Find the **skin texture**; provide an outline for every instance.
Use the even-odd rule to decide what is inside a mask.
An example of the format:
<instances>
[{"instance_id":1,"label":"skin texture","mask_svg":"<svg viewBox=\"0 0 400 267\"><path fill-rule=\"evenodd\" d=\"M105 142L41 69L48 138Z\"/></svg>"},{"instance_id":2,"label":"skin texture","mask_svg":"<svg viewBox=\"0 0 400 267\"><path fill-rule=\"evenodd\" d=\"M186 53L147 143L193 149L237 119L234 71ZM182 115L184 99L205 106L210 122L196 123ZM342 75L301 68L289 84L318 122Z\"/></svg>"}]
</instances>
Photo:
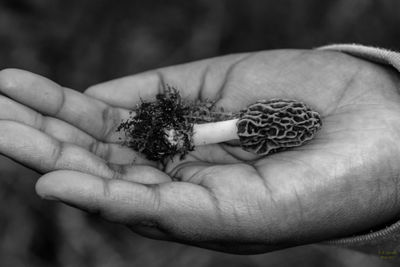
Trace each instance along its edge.
<instances>
[{"instance_id":1,"label":"skin texture","mask_svg":"<svg viewBox=\"0 0 400 267\"><path fill-rule=\"evenodd\" d=\"M98 214L105 219L126 225L139 234L157 239L169 240L232 253L258 253L360 233L394 220L400 205L398 196L400 167L400 97L397 89L399 82L394 71L341 53L317 51L279 50L226 56L161 69L119 79L90 87L84 94L62 87L40 76L20 70L8 69L0 72L0 130L0 153L44 174L37 183L36 192L45 199L57 200L84 210ZM280 98L295 99L306 103L321 114L324 125L311 142L295 149L260 158L237 147L226 145L211 145L199 147L183 161L175 159L163 167L144 159L132 151L117 144L120 133L114 132L121 120L129 116L128 112L141 98L150 100L167 84L179 88L184 98L216 99L227 110L236 111L259 99Z\"/></svg>"}]
</instances>

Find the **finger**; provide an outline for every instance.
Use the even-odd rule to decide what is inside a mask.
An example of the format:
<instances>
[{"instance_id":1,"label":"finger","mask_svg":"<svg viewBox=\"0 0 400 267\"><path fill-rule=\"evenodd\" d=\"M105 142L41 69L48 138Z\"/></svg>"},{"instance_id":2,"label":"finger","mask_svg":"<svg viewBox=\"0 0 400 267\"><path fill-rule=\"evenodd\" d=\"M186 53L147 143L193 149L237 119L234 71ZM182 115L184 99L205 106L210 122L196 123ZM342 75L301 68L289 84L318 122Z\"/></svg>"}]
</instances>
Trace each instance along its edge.
<instances>
[{"instance_id":1,"label":"finger","mask_svg":"<svg viewBox=\"0 0 400 267\"><path fill-rule=\"evenodd\" d=\"M49 173L41 177L37 183L36 190L39 195L46 199L57 200L90 212L98 214L108 220L129 225L133 230L137 225L140 229L144 226L155 228L161 232L168 233L164 236L167 238L169 234L180 236L195 235L205 230L215 223L215 207L207 191L198 186L187 183L174 182L151 186L129 182L124 180L104 179L89 174L64 170ZM197 229L196 225L200 225Z\"/></svg>"},{"instance_id":2,"label":"finger","mask_svg":"<svg viewBox=\"0 0 400 267\"><path fill-rule=\"evenodd\" d=\"M207 170L212 169L212 166L216 166L214 164L203 162L186 162L188 163L181 164L179 165L171 171L171 176L180 181L188 182L196 184L200 184L204 181L204 177L206 177L205 172Z\"/></svg>"},{"instance_id":3,"label":"finger","mask_svg":"<svg viewBox=\"0 0 400 267\"><path fill-rule=\"evenodd\" d=\"M108 164L112 169L116 171L122 175L121 179L132 182L146 184L157 184L167 182L171 182L171 178L163 172L156 168L155 166L141 165L133 164L135 165L122 165Z\"/></svg>"},{"instance_id":4,"label":"finger","mask_svg":"<svg viewBox=\"0 0 400 267\"><path fill-rule=\"evenodd\" d=\"M250 54L239 54L221 57L217 59L209 59L155 70L117 79L90 87L84 93L111 105L131 109L142 100L152 99L155 95L163 91L166 85L172 86L180 91L183 98L191 100L202 100L207 99L218 100L221 96L227 77L234 66Z\"/></svg>"},{"instance_id":5,"label":"finger","mask_svg":"<svg viewBox=\"0 0 400 267\"><path fill-rule=\"evenodd\" d=\"M47 172L60 169L68 169L91 173L106 178L120 178L121 174L114 171L108 167L105 161L86 150L76 145L61 142L31 127L12 121L0 121L0 128L2 132L0 136L0 153L17 161L41 173Z\"/></svg>"},{"instance_id":6,"label":"finger","mask_svg":"<svg viewBox=\"0 0 400 267\"><path fill-rule=\"evenodd\" d=\"M118 142L119 138L123 138L122 133L115 131L121 121L129 118L129 111L125 109L113 108L106 104L74 90L62 87L46 78L40 76L26 71L14 69L7 69L0 72L0 92L9 97L22 104L32 108L45 115L58 118L71 124L100 140L110 142Z\"/></svg>"},{"instance_id":7,"label":"finger","mask_svg":"<svg viewBox=\"0 0 400 267\"><path fill-rule=\"evenodd\" d=\"M244 180L243 177L245 177L250 182L249 177L253 177L253 168L246 164L241 163L235 164L214 164L203 162L188 162L178 166L177 168L173 169L170 175L176 179L180 181L187 182L199 185L207 186L211 182L215 186L218 182L222 185L231 183L237 180ZM238 173L243 173L242 178L239 177Z\"/></svg>"},{"instance_id":8,"label":"finger","mask_svg":"<svg viewBox=\"0 0 400 267\"><path fill-rule=\"evenodd\" d=\"M49 173L41 177L36 184L36 192L42 197L46 199L58 200L86 211L98 214L108 220L129 225L146 226L154 226L158 225L160 217L159 209L160 205L156 191L152 188L142 184L129 182L124 180L112 180L104 179L90 174L73 171L62 170Z\"/></svg>"},{"instance_id":9,"label":"finger","mask_svg":"<svg viewBox=\"0 0 400 267\"><path fill-rule=\"evenodd\" d=\"M122 146L120 144L106 143L99 141L88 134L68 123L52 117L44 116L32 109L14 101L11 99L0 95L0 120L11 120L25 124L43 132L62 142L72 143L86 149L96 155L111 163L118 164L127 164L131 163L142 164L149 164L153 165L154 163L145 159L140 155L128 147Z\"/></svg>"}]
</instances>

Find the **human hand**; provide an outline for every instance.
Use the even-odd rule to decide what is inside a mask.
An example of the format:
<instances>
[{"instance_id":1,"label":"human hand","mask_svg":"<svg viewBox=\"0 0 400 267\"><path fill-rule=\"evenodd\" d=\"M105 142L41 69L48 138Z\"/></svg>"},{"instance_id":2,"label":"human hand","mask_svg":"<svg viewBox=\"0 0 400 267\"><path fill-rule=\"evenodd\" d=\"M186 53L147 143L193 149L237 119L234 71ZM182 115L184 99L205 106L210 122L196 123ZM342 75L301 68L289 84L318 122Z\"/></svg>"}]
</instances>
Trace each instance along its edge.
<instances>
[{"instance_id":1,"label":"human hand","mask_svg":"<svg viewBox=\"0 0 400 267\"><path fill-rule=\"evenodd\" d=\"M61 201L90 212L98 213L106 219L128 225L132 230L148 237L175 241L212 249L236 253L259 253L295 245L310 243L364 231L393 219L400 204L397 198L400 152L398 142L400 122L400 100L396 87L397 79L393 71L338 53L331 52L282 50L227 56L162 69L120 79L91 87L83 94L59 86L44 78L18 70L5 70L0 75L0 90L6 97L0 98L2 136L0 140L0 152L42 173L47 173L37 182L37 191L42 197ZM168 163L165 169L118 145L119 133L114 132L121 119L128 118L128 110L142 99L152 99L166 83L179 89L185 99L214 99L227 110L238 110L259 99L288 98L303 101L321 113L324 125L314 140L303 146L261 158L240 149L222 144L198 147L182 161L176 159Z\"/></svg>"}]
</instances>

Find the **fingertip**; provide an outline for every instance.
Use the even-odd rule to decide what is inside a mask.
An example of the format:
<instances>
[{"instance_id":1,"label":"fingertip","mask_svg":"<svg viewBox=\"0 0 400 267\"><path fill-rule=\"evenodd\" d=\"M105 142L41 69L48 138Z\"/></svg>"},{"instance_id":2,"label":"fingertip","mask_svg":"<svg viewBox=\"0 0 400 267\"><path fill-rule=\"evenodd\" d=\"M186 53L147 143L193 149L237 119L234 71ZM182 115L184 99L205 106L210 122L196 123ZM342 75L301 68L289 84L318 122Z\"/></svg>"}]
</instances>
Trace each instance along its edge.
<instances>
[{"instance_id":1,"label":"fingertip","mask_svg":"<svg viewBox=\"0 0 400 267\"><path fill-rule=\"evenodd\" d=\"M52 200L56 199L59 200L68 199L74 192L80 194L75 189L79 186L83 188L90 184L90 180L101 179L92 175L75 171L63 170L56 171L50 172L44 175L38 180L36 184L35 189L38 195L44 199L48 199Z\"/></svg>"},{"instance_id":2,"label":"fingertip","mask_svg":"<svg viewBox=\"0 0 400 267\"><path fill-rule=\"evenodd\" d=\"M121 80L125 78L126 77L122 78L115 79L108 81L99 83L91 86L84 90L84 94L95 98L101 98L110 94L109 91L114 91L115 88L118 87L118 82L119 84Z\"/></svg>"},{"instance_id":3,"label":"fingertip","mask_svg":"<svg viewBox=\"0 0 400 267\"><path fill-rule=\"evenodd\" d=\"M42 176L36 184L36 191L41 198L52 200L57 200L74 207L90 212L95 213L108 220L120 223L130 223L133 225L139 224L144 221L153 221L158 219L158 202L153 189L145 185L117 179L107 180L85 173L64 170L62 171L55 171Z\"/></svg>"},{"instance_id":4,"label":"fingertip","mask_svg":"<svg viewBox=\"0 0 400 267\"><path fill-rule=\"evenodd\" d=\"M0 71L0 91L5 95L17 101L34 109L48 113L46 108L49 103L54 103L59 105L61 97L61 91L59 85L49 79L37 74L27 71L19 69L5 69ZM57 93L53 93L55 89Z\"/></svg>"},{"instance_id":5,"label":"fingertip","mask_svg":"<svg viewBox=\"0 0 400 267\"><path fill-rule=\"evenodd\" d=\"M0 88L4 90L13 90L22 87L30 86L34 83L38 81L48 83L54 85L55 83L47 78L29 71L24 70L15 68L8 68L0 70Z\"/></svg>"},{"instance_id":6,"label":"fingertip","mask_svg":"<svg viewBox=\"0 0 400 267\"><path fill-rule=\"evenodd\" d=\"M95 91L98 89L95 89L99 86L97 85L93 85L89 87L83 91L83 93L89 96L92 96L93 97L95 93Z\"/></svg>"},{"instance_id":7,"label":"fingertip","mask_svg":"<svg viewBox=\"0 0 400 267\"><path fill-rule=\"evenodd\" d=\"M35 186L36 193L42 198L45 199L51 199L55 198L55 195L59 195L59 191L62 186L60 183L65 175L65 170L61 170L59 171L54 171L46 174L40 177Z\"/></svg>"},{"instance_id":8,"label":"fingertip","mask_svg":"<svg viewBox=\"0 0 400 267\"><path fill-rule=\"evenodd\" d=\"M5 68L7 69L0 70L0 88L3 90L11 90L16 87L16 86L18 83L18 78L22 75L24 75L29 72L23 70L11 68Z\"/></svg>"}]
</instances>

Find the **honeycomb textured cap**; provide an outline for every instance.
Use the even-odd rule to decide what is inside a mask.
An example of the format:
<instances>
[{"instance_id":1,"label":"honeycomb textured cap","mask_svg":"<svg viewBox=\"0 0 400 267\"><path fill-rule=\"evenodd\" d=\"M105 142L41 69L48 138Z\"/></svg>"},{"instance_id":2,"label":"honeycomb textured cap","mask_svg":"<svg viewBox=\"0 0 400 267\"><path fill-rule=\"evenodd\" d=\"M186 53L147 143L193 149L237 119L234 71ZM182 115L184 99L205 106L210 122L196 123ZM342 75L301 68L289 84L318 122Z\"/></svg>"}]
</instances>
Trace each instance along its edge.
<instances>
[{"instance_id":1,"label":"honeycomb textured cap","mask_svg":"<svg viewBox=\"0 0 400 267\"><path fill-rule=\"evenodd\" d=\"M301 102L295 100L279 99L274 99L270 100L262 100L250 105L245 109L241 110L237 124L239 140L243 149L250 152L263 156L273 153L285 150L292 147L300 146L313 138L322 125L322 122L319 113L313 110Z\"/></svg>"}]
</instances>

